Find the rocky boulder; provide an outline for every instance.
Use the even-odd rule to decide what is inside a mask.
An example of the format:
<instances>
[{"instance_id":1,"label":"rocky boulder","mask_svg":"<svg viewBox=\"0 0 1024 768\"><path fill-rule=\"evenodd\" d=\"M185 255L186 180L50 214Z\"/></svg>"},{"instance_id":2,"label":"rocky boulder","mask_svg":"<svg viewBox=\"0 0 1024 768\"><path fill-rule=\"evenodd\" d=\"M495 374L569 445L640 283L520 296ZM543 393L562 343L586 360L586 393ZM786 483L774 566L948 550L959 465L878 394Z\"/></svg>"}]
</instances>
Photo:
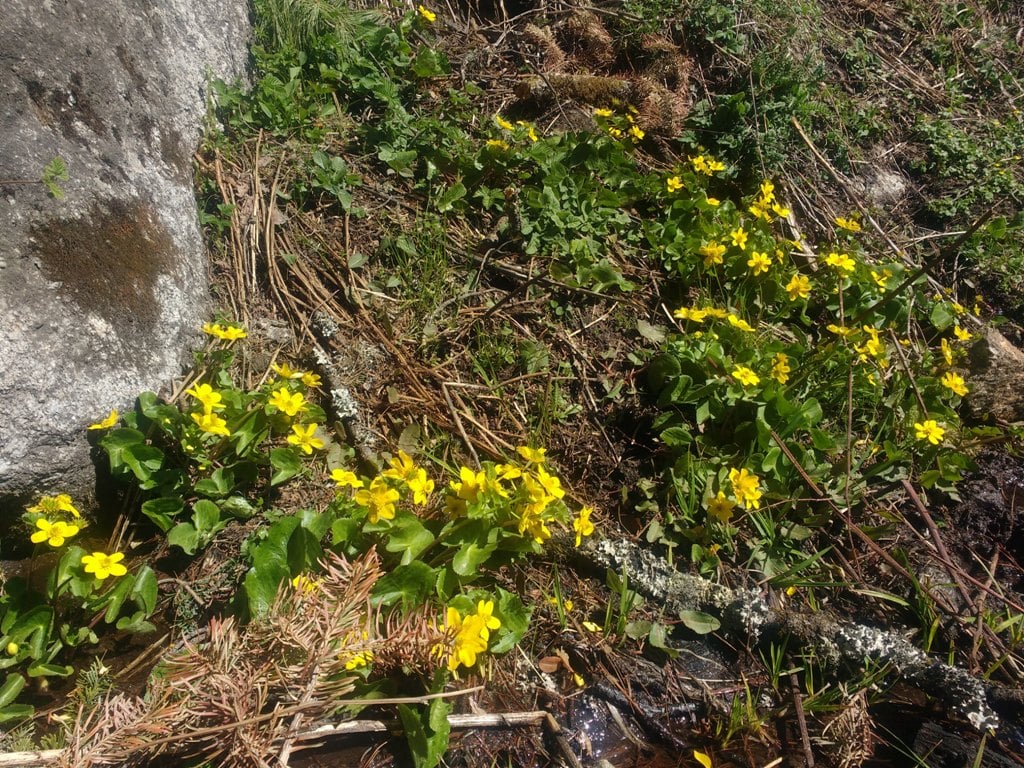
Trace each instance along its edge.
<instances>
[{"instance_id":1,"label":"rocky boulder","mask_svg":"<svg viewBox=\"0 0 1024 768\"><path fill-rule=\"evenodd\" d=\"M250 31L247 0L6 0L0 23L0 363L0 524L35 494L65 492L87 497L95 481L84 427L115 409L128 406L139 391L158 388L178 373L207 311L207 264L193 195L191 158L199 142L206 113L206 85L210 76L229 80L244 75ZM58 200L38 180L54 156L64 159L69 177Z\"/></svg>"}]
</instances>

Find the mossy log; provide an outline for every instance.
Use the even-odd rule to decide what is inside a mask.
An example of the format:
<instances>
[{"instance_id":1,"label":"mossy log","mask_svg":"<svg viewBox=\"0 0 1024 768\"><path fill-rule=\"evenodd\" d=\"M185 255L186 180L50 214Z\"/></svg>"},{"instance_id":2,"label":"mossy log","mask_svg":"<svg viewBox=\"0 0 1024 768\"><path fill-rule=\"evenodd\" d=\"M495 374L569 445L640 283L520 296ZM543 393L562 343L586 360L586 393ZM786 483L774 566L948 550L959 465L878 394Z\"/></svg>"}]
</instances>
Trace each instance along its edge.
<instances>
[{"instance_id":1,"label":"mossy log","mask_svg":"<svg viewBox=\"0 0 1024 768\"><path fill-rule=\"evenodd\" d=\"M726 633L752 643L788 636L811 648L827 663L837 664L842 661L859 666L867 662L889 665L896 675L944 704L948 710L959 713L978 731L999 728L999 717L989 702L989 689L985 683L962 669L937 661L911 644L896 631L887 631L843 620L829 612L804 613L772 607L759 591L730 588L693 575L677 572L666 561L626 540L602 540L588 543L578 554L596 565L628 574L630 587L663 605L668 612L702 611L719 615Z\"/></svg>"}]
</instances>

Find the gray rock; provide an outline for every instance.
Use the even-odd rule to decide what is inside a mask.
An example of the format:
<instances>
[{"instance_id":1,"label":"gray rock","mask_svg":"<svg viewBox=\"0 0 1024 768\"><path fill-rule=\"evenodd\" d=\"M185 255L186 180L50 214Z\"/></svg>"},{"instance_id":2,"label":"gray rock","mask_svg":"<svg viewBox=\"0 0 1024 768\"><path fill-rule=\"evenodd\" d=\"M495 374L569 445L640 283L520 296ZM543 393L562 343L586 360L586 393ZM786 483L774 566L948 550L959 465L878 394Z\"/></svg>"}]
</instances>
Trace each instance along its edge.
<instances>
[{"instance_id":1,"label":"gray rock","mask_svg":"<svg viewBox=\"0 0 1024 768\"><path fill-rule=\"evenodd\" d=\"M0 522L34 494L65 492L86 498L95 481L84 427L116 408L127 408L139 391L158 388L177 374L207 312L207 266L193 195L191 158L199 142L206 113L206 84L209 76L230 80L244 75L250 31L248 2L239 0L6 0L0 19L0 293L0 515ZM63 199L52 199L38 182L43 169L57 155L65 160L69 174Z\"/></svg>"}]
</instances>

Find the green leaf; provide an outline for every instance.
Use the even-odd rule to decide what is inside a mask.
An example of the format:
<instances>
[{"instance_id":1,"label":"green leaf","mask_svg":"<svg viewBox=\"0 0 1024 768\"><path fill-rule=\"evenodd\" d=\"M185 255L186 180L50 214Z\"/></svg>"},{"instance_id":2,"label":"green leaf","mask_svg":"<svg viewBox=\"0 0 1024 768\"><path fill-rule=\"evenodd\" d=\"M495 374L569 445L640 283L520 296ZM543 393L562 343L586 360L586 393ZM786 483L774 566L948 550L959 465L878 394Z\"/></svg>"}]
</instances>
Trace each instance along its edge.
<instances>
[{"instance_id":1,"label":"green leaf","mask_svg":"<svg viewBox=\"0 0 1024 768\"><path fill-rule=\"evenodd\" d=\"M121 460L132 472L139 481L140 488L145 489L154 488L156 483L152 476L160 470L163 464L164 456L163 452L155 446L144 444L137 444L125 447L121 453Z\"/></svg>"},{"instance_id":2,"label":"green leaf","mask_svg":"<svg viewBox=\"0 0 1024 768\"><path fill-rule=\"evenodd\" d=\"M423 603L432 591L436 576L434 569L420 561L414 561L405 565L401 565L379 580L374 587L370 604L375 607L392 605L399 601L405 606L414 606Z\"/></svg>"},{"instance_id":3,"label":"green leaf","mask_svg":"<svg viewBox=\"0 0 1024 768\"><path fill-rule=\"evenodd\" d=\"M185 522L176 524L168 533L167 536L168 544L180 547L187 555L194 555L199 545L200 539L199 533L191 523Z\"/></svg>"},{"instance_id":4,"label":"green leaf","mask_svg":"<svg viewBox=\"0 0 1024 768\"><path fill-rule=\"evenodd\" d=\"M225 468L218 468L207 478L203 478L195 483L194 490L198 493L213 498L219 498L227 495L234 485L234 480L233 473L229 470Z\"/></svg>"},{"instance_id":5,"label":"green leaf","mask_svg":"<svg viewBox=\"0 0 1024 768\"><path fill-rule=\"evenodd\" d=\"M454 206L454 204L465 197L467 193L467 189L462 182L457 182L449 187L439 196L435 202L435 206L438 212L443 213L450 211Z\"/></svg>"},{"instance_id":6,"label":"green leaf","mask_svg":"<svg viewBox=\"0 0 1024 768\"><path fill-rule=\"evenodd\" d=\"M142 504L141 511L164 533L168 532L174 525L174 518L182 514L184 510L184 504L180 497L166 497L148 500Z\"/></svg>"},{"instance_id":7,"label":"green leaf","mask_svg":"<svg viewBox=\"0 0 1024 768\"><path fill-rule=\"evenodd\" d=\"M292 533L288 540L287 549L288 564L290 575L296 575L309 570L311 566L315 565L323 553L319 538L306 528L300 525Z\"/></svg>"},{"instance_id":8,"label":"green leaf","mask_svg":"<svg viewBox=\"0 0 1024 768\"><path fill-rule=\"evenodd\" d=\"M487 561L490 556L495 550L497 545L491 542L481 546L474 540L461 546L452 561L452 567L455 573L461 576L469 576L477 573L481 565Z\"/></svg>"},{"instance_id":9,"label":"green leaf","mask_svg":"<svg viewBox=\"0 0 1024 768\"><path fill-rule=\"evenodd\" d=\"M524 638L529 628L531 611L527 608L516 594L498 588L495 614L501 622L501 627L497 630L498 639L489 649L491 653L503 653L509 651Z\"/></svg>"},{"instance_id":10,"label":"green leaf","mask_svg":"<svg viewBox=\"0 0 1024 768\"><path fill-rule=\"evenodd\" d=\"M233 429L231 440L235 446L235 452L238 457L245 457L249 452L258 447L266 440L270 433L269 421L264 411L260 409L253 409L246 414Z\"/></svg>"},{"instance_id":11,"label":"green leaf","mask_svg":"<svg viewBox=\"0 0 1024 768\"><path fill-rule=\"evenodd\" d=\"M203 533L208 533L213 532L220 522L220 510L214 502L204 499L195 502L193 506L193 512L192 519L197 531Z\"/></svg>"},{"instance_id":12,"label":"green leaf","mask_svg":"<svg viewBox=\"0 0 1024 768\"><path fill-rule=\"evenodd\" d=\"M34 707L26 704L11 704L6 707L0 709L0 723L12 722L29 718L35 713Z\"/></svg>"},{"instance_id":13,"label":"green leaf","mask_svg":"<svg viewBox=\"0 0 1024 768\"><path fill-rule=\"evenodd\" d=\"M401 564L405 565L411 562L434 542L434 536L415 515L404 512L395 517L385 549L390 552L402 552Z\"/></svg>"},{"instance_id":14,"label":"green leaf","mask_svg":"<svg viewBox=\"0 0 1024 768\"><path fill-rule=\"evenodd\" d=\"M679 613L680 618L685 626L695 633L701 635L710 633L718 630L721 625L720 621L715 617L709 614L699 611L689 610L684 610Z\"/></svg>"},{"instance_id":15,"label":"green leaf","mask_svg":"<svg viewBox=\"0 0 1024 768\"><path fill-rule=\"evenodd\" d=\"M132 596L137 605L145 612L146 616L152 615L156 608L158 597L158 582L154 571L147 565L143 565L136 574L132 591Z\"/></svg>"},{"instance_id":16,"label":"green leaf","mask_svg":"<svg viewBox=\"0 0 1024 768\"><path fill-rule=\"evenodd\" d=\"M930 314L930 319L933 326L940 332L945 330L953 325L955 317L951 308L945 301L937 301L934 305Z\"/></svg>"},{"instance_id":17,"label":"green leaf","mask_svg":"<svg viewBox=\"0 0 1024 768\"><path fill-rule=\"evenodd\" d=\"M297 450L290 448L280 447L272 450L270 456L271 465L275 470L271 479L271 486L280 485L298 474L302 468L302 462Z\"/></svg>"},{"instance_id":18,"label":"green leaf","mask_svg":"<svg viewBox=\"0 0 1024 768\"><path fill-rule=\"evenodd\" d=\"M111 470L116 475L124 474L125 468L124 451L145 442L145 435L140 431L129 428L121 428L108 432L99 442L100 446L107 452Z\"/></svg>"},{"instance_id":19,"label":"green leaf","mask_svg":"<svg viewBox=\"0 0 1024 768\"><path fill-rule=\"evenodd\" d=\"M116 628L120 631L143 634L155 631L155 625L145 619L146 614L142 611L138 611L130 616L126 616L119 619L116 623Z\"/></svg>"},{"instance_id":20,"label":"green leaf","mask_svg":"<svg viewBox=\"0 0 1024 768\"><path fill-rule=\"evenodd\" d=\"M130 596L134 583L134 578L130 575L126 575L125 577L119 578L109 591L105 593L97 606L97 610L106 604L107 608L104 618L105 623L110 624L114 623L118 617L121 607L126 599Z\"/></svg>"},{"instance_id":21,"label":"green leaf","mask_svg":"<svg viewBox=\"0 0 1024 768\"><path fill-rule=\"evenodd\" d=\"M28 667L27 674L31 677L36 677L53 676L66 677L71 675L75 669L71 666L67 666L44 662L36 662Z\"/></svg>"},{"instance_id":22,"label":"green leaf","mask_svg":"<svg viewBox=\"0 0 1024 768\"><path fill-rule=\"evenodd\" d=\"M256 513L256 508L244 497L235 495L219 502L221 511L237 519L245 520L250 518Z\"/></svg>"},{"instance_id":23,"label":"green leaf","mask_svg":"<svg viewBox=\"0 0 1024 768\"><path fill-rule=\"evenodd\" d=\"M434 49L428 46L423 46L418 52L411 64L411 70L417 77L424 78L437 77L446 74L446 70L442 56Z\"/></svg>"},{"instance_id":24,"label":"green leaf","mask_svg":"<svg viewBox=\"0 0 1024 768\"><path fill-rule=\"evenodd\" d=\"M0 710L12 703L13 703L24 687L26 683L25 678L21 675L16 673L12 673L7 675L3 686L0 686Z\"/></svg>"},{"instance_id":25,"label":"green leaf","mask_svg":"<svg viewBox=\"0 0 1024 768\"><path fill-rule=\"evenodd\" d=\"M685 426L673 426L661 432L661 438L664 443L670 447L677 448L686 446L693 442L692 434Z\"/></svg>"}]
</instances>

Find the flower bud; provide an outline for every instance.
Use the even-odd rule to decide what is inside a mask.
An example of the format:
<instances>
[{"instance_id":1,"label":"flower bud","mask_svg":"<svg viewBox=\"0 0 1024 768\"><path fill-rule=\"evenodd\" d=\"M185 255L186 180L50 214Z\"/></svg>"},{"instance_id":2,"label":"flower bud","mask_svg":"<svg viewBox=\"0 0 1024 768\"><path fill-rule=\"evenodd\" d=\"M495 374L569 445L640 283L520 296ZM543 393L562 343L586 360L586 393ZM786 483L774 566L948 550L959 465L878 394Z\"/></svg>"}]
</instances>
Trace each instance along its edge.
<instances>
[{"instance_id":1,"label":"flower bud","mask_svg":"<svg viewBox=\"0 0 1024 768\"><path fill-rule=\"evenodd\" d=\"M19 649L19 645L14 642L9 642L6 647L6 651L9 656L14 656L18 653Z\"/></svg>"}]
</instances>

